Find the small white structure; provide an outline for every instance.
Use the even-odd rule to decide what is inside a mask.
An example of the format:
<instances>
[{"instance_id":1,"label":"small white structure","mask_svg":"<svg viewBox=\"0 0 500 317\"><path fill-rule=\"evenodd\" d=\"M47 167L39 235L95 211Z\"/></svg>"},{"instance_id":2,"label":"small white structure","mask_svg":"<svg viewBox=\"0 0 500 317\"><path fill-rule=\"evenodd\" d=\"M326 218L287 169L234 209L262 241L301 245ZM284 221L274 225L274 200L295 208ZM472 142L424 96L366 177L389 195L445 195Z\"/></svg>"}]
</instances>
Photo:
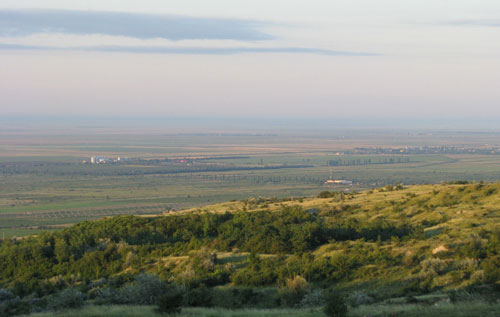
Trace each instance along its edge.
<instances>
[{"instance_id":1,"label":"small white structure","mask_svg":"<svg viewBox=\"0 0 500 317\"><path fill-rule=\"evenodd\" d=\"M352 185L353 183L352 181L344 180L340 179L340 180L333 179L333 171L334 170L330 169L330 178L327 180L326 180L324 184L327 185Z\"/></svg>"},{"instance_id":2,"label":"small white structure","mask_svg":"<svg viewBox=\"0 0 500 317\"><path fill-rule=\"evenodd\" d=\"M344 180L336 180L330 179L324 182L325 185L352 185L352 181Z\"/></svg>"},{"instance_id":3,"label":"small white structure","mask_svg":"<svg viewBox=\"0 0 500 317\"><path fill-rule=\"evenodd\" d=\"M109 159L105 157L93 156L90 159L90 163L92 164L96 164L105 163L109 161Z\"/></svg>"}]
</instances>

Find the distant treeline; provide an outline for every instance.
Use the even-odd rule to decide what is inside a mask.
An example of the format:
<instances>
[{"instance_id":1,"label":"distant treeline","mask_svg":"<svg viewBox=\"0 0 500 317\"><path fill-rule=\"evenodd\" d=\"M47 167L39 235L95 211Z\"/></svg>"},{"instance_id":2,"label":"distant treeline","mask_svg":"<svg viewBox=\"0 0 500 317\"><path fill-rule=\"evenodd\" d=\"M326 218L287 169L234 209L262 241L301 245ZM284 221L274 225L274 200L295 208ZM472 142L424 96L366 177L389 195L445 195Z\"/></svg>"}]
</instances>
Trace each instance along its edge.
<instances>
[{"instance_id":1,"label":"distant treeline","mask_svg":"<svg viewBox=\"0 0 500 317\"><path fill-rule=\"evenodd\" d=\"M373 159L340 159L330 160L327 162L329 166L346 166L361 165L384 164L395 164L410 163L411 161L409 157L392 157L388 158L384 156L383 158Z\"/></svg>"},{"instance_id":2,"label":"distant treeline","mask_svg":"<svg viewBox=\"0 0 500 317\"><path fill-rule=\"evenodd\" d=\"M344 154L390 154L411 154L415 155L428 154L468 154L491 155L500 155L500 150L498 147L482 148L471 148L448 146L412 146L414 147L384 148L364 148L358 147L353 150L344 152Z\"/></svg>"},{"instance_id":3,"label":"distant treeline","mask_svg":"<svg viewBox=\"0 0 500 317\"><path fill-rule=\"evenodd\" d=\"M105 164L99 166L68 164L46 164L42 165L34 164L25 164L21 165L4 165L0 166L0 174L24 174L68 176L77 175L121 176L150 175L159 175L189 173L216 172L241 171L272 170L281 169L296 169L313 167L313 165L298 164L294 165L290 165L284 164L280 165L258 166L240 166L216 164L170 165L165 165L154 168L145 168Z\"/></svg>"}]
</instances>

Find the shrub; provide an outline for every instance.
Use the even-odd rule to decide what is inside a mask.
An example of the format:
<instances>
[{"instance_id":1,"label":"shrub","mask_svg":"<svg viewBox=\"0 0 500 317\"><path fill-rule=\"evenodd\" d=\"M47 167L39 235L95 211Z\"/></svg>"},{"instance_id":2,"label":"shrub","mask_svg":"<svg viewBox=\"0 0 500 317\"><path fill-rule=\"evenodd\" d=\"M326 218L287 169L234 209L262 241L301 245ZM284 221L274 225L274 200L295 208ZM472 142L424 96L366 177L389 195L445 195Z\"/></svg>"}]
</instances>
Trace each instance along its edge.
<instances>
[{"instance_id":1,"label":"shrub","mask_svg":"<svg viewBox=\"0 0 500 317\"><path fill-rule=\"evenodd\" d=\"M183 301L183 306L190 307L213 307L213 299L212 295L210 291L207 287L202 286L197 288L187 289L184 294Z\"/></svg>"},{"instance_id":2,"label":"shrub","mask_svg":"<svg viewBox=\"0 0 500 317\"><path fill-rule=\"evenodd\" d=\"M119 303L118 297L118 292L116 289L112 288L100 288L93 292L92 294L95 300L95 304L99 305L106 304Z\"/></svg>"},{"instance_id":3,"label":"shrub","mask_svg":"<svg viewBox=\"0 0 500 317\"><path fill-rule=\"evenodd\" d=\"M30 307L21 301L21 299L13 294L10 290L6 289L0 289L0 316L11 316L30 312Z\"/></svg>"},{"instance_id":4,"label":"shrub","mask_svg":"<svg viewBox=\"0 0 500 317\"><path fill-rule=\"evenodd\" d=\"M361 292L355 292L351 294L350 294L347 299L348 304L352 307L357 307L361 305L363 305L372 304L375 300L371 297Z\"/></svg>"},{"instance_id":5,"label":"shrub","mask_svg":"<svg viewBox=\"0 0 500 317\"><path fill-rule=\"evenodd\" d=\"M301 276L298 275L293 278L287 278L284 285L279 289L280 296L284 305L289 307L293 307L298 306L304 297L307 289L308 285L307 281Z\"/></svg>"},{"instance_id":6,"label":"shrub","mask_svg":"<svg viewBox=\"0 0 500 317\"><path fill-rule=\"evenodd\" d=\"M7 289L0 289L0 302L1 302L15 298L14 294L9 290Z\"/></svg>"},{"instance_id":7,"label":"shrub","mask_svg":"<svg viewBox=\"0 0 500 317\"><path fill-rule=\"evenodd\" d=\"M324 292L324 299L325 305L323 310L325 314L329 317L343 317L347 316L348 309L345 301L345 297L343 295L332 289L330 289Z\"/></svg>"},{"instance_id":8,"label":"shrub","mask_svg":"<svg viewBox=\"0 0 500 317\"><path fill-rule=\"evenodd\" d=\"M167 291L167 286L165 282L161 281L158 277L154 275L144 274L139 274L135 279L135 281L131 284L127 285L120 289L116 297L115 302L123 304L128 304L151 305L156 303L158 297L163 294Z\"/></svg>"},{"instance_id":9,"label":"shrub","mask_svg":"<svg viewBox=\"0 0 500 317\"><path fill-rule=\"evenodd\" d=\"M181 305L183 300L183 296L182 291L176 289L172 289L158 297L156 310L161 313L170 314L176 314L181 312Z\"/></svg>"},{"instance_id":10,"label":"shrub","mask_svg":"<svg viewBox=\"0 0 500 317\"><path fill-rule=\"evenodd\" d=\"M299 305L301 307L307 308L314 307L318 307L323 305L324 304L323 295L323 290L321 289L313 289L306 292Z\"/></svg>"},{"instance_id":11,"label":"shrub","mask_svg":"<svg viewBox=\"0 0 500 317\"><path fill-rule=\"evenodd\" d=\"M203 246L196 254L191 257L191 262L195 271L200 272L212 272L215 270L215 266L217 261L217 256L216 252L211 251L207 248Z\"/></svg>"},{"instance_id":12,"label":"shrub","mask_svg":"<svg viewBox=\"0 0 500 317\"><path fill-rule=\"evenodd\" d=\"M421 271L424 275L433 274L440 274L444 272L447 269L448 265L446 261L436 258L425 259L421 264L422 266L422 271Z\"/></svg>"},{"instance_id":13,"label":"shrub","mask_svg":"<svg viewBox=\"0 0 500 317\"><path fill-rule=\"evenodd\" d=\"M479 270L474 272L473 272L470 277L470 280L472 284L482 284L484 283L486 279L485 280L485 275L483 270Z\"/></svg>"},{"instance_id":14,"label":"shrub","mask_svg":"<svg viewBox=\"0 0 500 317\"><path fill-rule=\"evenodd\" d=\"M212 293L213 295L212 297L214 306L218 307L231 308L240 308L245 306L254 305L261 302L261 294L256 292L251 288L244 288L232 287L230 288L226 288L214 289Z\"/></svg>"},{"instance_id":15,"label":"shrub","mask_svg":"<svg viewBox=\"0 0 500 317\"><path fill-rule=\"evenodd\" d=\"M308 286L308 282L302 277L298 275L293 278L287 278L285 282L285 285L287 289L293 292L300 292L305 291Z\"/></svg>"},{"instance_id":16,"label":"shrub","mask_svg":"<svg viewBox=\"0 0 500 317\"><path fill-rule=\"evenodd\" d=\"M328 191L321 191L323 192L319 193L318 198L329 198L334 197L334 193L332 193Z\"/></svg>"},{"instance_id":17,"label":"shrub","mask_svg":"<svg viewBox=\"0 0 500 317\"><path fill-rule=\"evenodd\" d=\"M52 297L48 304L48 308L51 310L57 310L83 307L85 299L85 295L79 291L71 288L68 288L58 293L53 297Z\"/></svg>"},{"instance_id":18,"label":"shrub","mask_svg":"<svg viewBox=\"0 0 500 317\"><path fill-rule=\"evenodd\" d=\"M469 242L462 246L460 249L461 254L466 257L473 258L482 258L486 257L486 251L487 251L481 240L478 236L472 236Z\"/></svg>"},{"instance_id":19,"label":"shrub","mask_svg":"<svg viewBox=\"0 0 500 317\"><path fill-rule=\"evenodd\" d=\"M484 273L484 279L486 282L494 284L494 283L498 283L500 280L500 256L495 256L497 257L491 257L487 259L482 262L482 266Z\"/></svg>"},{"instance_id":20,"label":"shrub","mask_svg":"<svg viewBox=\"0 0 500 317\"><path fill-rule=\"evenodd\" d=\"M473 293L463 290L453 290L449 292L448 295L449 298L452 303L456 303L468 301L472 301L472 300L476 299L476 297Z\"/></svg>"}]
</instances>

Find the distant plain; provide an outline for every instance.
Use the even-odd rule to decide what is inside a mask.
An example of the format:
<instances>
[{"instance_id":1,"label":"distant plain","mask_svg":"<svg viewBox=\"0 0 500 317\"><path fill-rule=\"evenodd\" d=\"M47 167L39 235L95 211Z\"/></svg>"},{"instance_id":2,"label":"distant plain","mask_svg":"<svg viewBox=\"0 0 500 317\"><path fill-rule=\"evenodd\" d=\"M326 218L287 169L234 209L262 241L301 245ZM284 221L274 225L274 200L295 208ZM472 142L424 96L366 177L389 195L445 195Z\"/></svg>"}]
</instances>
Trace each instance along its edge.
<instances>
[{"instance_id":1,"label":"distant plain","mask_svg":"<svg viewBox=\"0 0 500 317\"><path fill-rule=\"evenodd\" d=\"M436 183L452 180L497 181L500 177L500 134L491 132L412 131L314 130L296 131L290 130L199 133L180 133L164 130L129 131L125 129L85 128L53 130L2 128L0 135L0 236L25 236L44 230L55 230L76 222L122 214L154 215L232 200L254 197L301 197L315 195L324 189L355 191L397 183L408 184ZM104 164L88 164L91 156L120 157L122 163ZM353 186L342 185L328 186L323 183L330 178L353 181ZM428 148L433 151L406 151L406 149ZM401 148L403 152L388 151Z\"/></svg>"}]
</instances>

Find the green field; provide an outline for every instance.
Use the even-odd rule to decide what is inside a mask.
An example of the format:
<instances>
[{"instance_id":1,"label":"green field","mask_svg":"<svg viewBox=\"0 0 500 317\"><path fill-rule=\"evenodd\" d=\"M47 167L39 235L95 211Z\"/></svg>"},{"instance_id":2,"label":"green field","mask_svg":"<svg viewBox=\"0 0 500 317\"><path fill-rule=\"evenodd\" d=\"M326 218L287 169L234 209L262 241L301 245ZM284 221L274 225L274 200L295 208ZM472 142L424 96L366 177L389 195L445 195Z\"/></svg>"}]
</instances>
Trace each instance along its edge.
<instances>
[{"instance_id":1,"label":"green field","mask_svg":"<svg viewBox=\"0 0 500 317\"><path fill-rule=\"evenodd\" d=\"M453 180L473 180L496 181L500 178L500 155L485 155L485 144L492 148L497 140L497 134L453 133L449 132L419 133L341 131L268 134L259 135L249 134L182 135L147 131L135 134L127 134L122 131L70 131L66 136L56 133L29 131L8 131L0 136L0 236L22 236L86 220L122 214L159 214L171 210L180 210L219 202L252 197L300 197L313 195L324 189L356 191L388 184L422 184ZM377 154L358 154L356 148L391 148L409 146L451 146L459 148L477 149L479 153ZM127 163L100 165L81 164L93 156L100 156L133 158ZM326 187L323 182L331 177L353 181L353 186ZM187 163L177 163L176 159L192 159ZM330 162L338 161L345 165L329 166ZM171 161L160 161L167 158Z\"/></svg>"},{"instance_id":2,"label":"green field","mask_svg":"<svg viewBox=\"0 0 500 317\"><path fill-rule=\"evenodd\" d=\"M350 317L357 317L370 316L377 317L392 316L411 317L432 316L455 317L470 317L474 316L495 317L500 314L500 304L494 304L478 301L459 304L452 304L444 302L431 306L427 304L397 304L367 305L359 307L351 311L348 315ZM319 308L307 309L251 309L233 310L210 308L186 308L178 316L196 316L213 317L217 316L226 317L246 317L255 316L259 317L296 316L325 316ZM83 309L63 311L64 312L37 313L28 315L34 317L71 317L69 316L94 317L102 316L111 317L124 317L141 316L148 317L165 316L155 312L153 307L143 306L90 306Z\"/></svg>"}]
</instances>

